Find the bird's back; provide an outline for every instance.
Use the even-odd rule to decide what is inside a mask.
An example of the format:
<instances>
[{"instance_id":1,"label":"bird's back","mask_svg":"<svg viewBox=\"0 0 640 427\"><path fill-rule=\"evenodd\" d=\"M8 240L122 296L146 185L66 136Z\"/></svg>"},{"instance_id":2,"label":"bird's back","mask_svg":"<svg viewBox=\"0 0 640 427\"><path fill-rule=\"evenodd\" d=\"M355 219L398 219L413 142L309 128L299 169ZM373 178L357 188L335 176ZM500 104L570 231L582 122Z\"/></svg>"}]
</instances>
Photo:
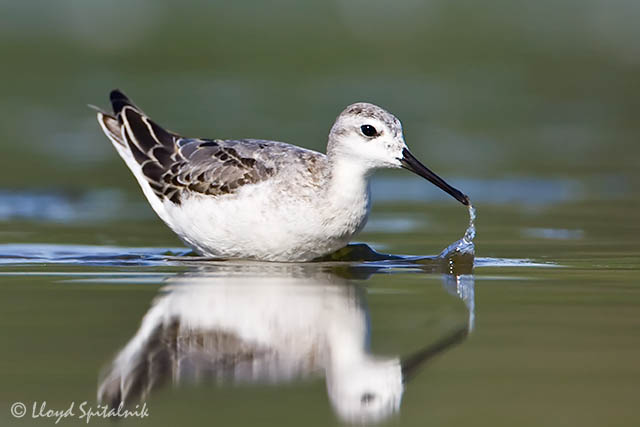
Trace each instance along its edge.
<instances>
[{"instance_id":1,"label":"bird's back","mask_svg":"<svg viewBox=\"0 0 640 427\"><path fill-rule=\"evenodd\" d=\"M296 174L301 174L308 179L321 176L326 164L326 155L282 142L254 139L224 140L216 139L186 138L166 130L151 120L120 91L113 91L111 97L114 115L98 112L98 119L104 131L135 174L137 169L156 196L162 201L166 200L179 205L185 197L195 194L218 196L235 193L244 186L263 182L279 174L289 174L296 181Z\"/></svg>"},{"instance_id":2,"label":"bird's back","mask_svg":"<svg viewBox=\"0 0 640 427\"><path fill-rule=\"evenodd\" d=\"M309 260L341 248L361 229L368 213L368 195L354 198L355 202L336 206L329 205L329 191L343 191L331 187L330 163L326 155L282 142L253 139L232 140L187 138L166 130L151 120L120 91L111 92L113 113L98 112L98 120L103 130L135 176L150 204L163 221L187 244L205 255L229 258L248 258L279 261Z\"/></svg>"}]
</instances>

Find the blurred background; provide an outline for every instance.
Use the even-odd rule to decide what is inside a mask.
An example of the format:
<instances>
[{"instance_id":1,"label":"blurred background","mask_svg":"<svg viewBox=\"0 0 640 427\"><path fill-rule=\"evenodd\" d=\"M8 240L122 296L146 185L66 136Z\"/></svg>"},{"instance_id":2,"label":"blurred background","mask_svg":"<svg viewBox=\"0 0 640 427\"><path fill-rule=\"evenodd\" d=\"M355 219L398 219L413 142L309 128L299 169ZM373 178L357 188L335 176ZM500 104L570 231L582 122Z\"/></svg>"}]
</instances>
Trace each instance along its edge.
<instances>
[{"instance_id":1,"label":"blurred background","mask_svg":"<svg viewBox=\"0 0 640 427\"><path fill-rule=\"evenodd\" d=\"M331 124L346 105L363 100L383 106L402 120L406 140L417 158L471 197L478 208L477 256L494 258L476 265L478 326L470 340L419 377L406 395L402 418L391 423L449 425L637 425L640 343L638 339L640 232L637 213L640 206L640 2L636 0L491 0L451 0L201 1L0 1L0 262L10 264L2 269L0 308L9 335L0 360L0 421L22 425L4 410L15 400L49 399L58 406L95 397L97 372L133 334L163 280L142 275L181 268L91 264L99 250L94 246L76 248L73 267L65 248L58 259L45 244L112 245L118 259L132 247L157 247L156 253L183 245L151 212L134 179L100 129L88 104L108 108L108 91L119 87L159 124L186 136L275 139L323 151ZM439 190L404 171L382 171L373 180L374 211L361 239L388 253L434 254L463 235L468 213ZM150 425L196 420L214 422L209 409L223 410L229 424L238 416L247 424L303 424L326 425L338 422L330 411L323 382L281 388L193 389L165 394L155 401ZM412 351L424 336L435 337L449 326L437 313L453 311L465 322L467 313L459 302L442 292L439 277L400 274L367 281L375 354L402 354ZM524 258L534 261L529 267L516 267ZM541 268L547 261L565 268Z\"/></svg>"},{"instance_id":2,"label":"blurred background","mask_svg":"<svg viewBox=\"0 0 640 427\"><path fill-rule=\"evenodd\" d=\"M446 177L491 179L517 178L570 181L585 197L594 194L615 196L631 190L631 180L638 170L640 38L640 3L632 0L496 1L481 3L471 1L409 0L392 4L379 0L211 2L123 1L60 1L1 2L0 26L1 144L3 162L0 178L3 188L120 189L136 193L136 186L96 124L88 103L107 108L109 90L120 87L158 122L184 135L227 138L252 137L281 140L323 151L331 123L344 106L357 101L370 101L389 109L403 121L407 142L426 163Z\"/></svg>"}]
</instances>

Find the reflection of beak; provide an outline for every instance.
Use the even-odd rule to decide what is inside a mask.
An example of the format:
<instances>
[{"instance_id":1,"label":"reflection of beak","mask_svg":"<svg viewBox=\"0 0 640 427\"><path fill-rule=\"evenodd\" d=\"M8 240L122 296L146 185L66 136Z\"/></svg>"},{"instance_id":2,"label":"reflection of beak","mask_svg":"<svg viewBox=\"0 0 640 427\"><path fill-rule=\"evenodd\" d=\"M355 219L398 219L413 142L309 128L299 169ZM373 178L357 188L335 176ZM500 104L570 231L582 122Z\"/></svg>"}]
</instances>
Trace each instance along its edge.
<instances>
[{"instance_id":1,"label":"reflection of beak","mask_svg":"<svg viewBox=\"0 0 640 427\"><path fill-rule=\"evenodd\" d=\"M468 196L459 191L448 184L441 178L425 166L417 159L416 159L406 147L402 150L403 157L398 159L400 162L403 168L407 169L428 180L452 196L463 204L468 206L470 203Z\"/></svg>"},{"instance_id":2,"label":"reflection of beak","mask_svg":"<svg viewBox=\"0 0 640 427\"><path fill-rule=\"evenodd\" d=\"M465 326L448 335L439 341L425 348L419 350L408 357L404 358L401 362L401 367L403 382L405 383L412 378L421 366L430 359L453 346L463 341L468 336L468 328Z\"/></svg>"}]
</instances>

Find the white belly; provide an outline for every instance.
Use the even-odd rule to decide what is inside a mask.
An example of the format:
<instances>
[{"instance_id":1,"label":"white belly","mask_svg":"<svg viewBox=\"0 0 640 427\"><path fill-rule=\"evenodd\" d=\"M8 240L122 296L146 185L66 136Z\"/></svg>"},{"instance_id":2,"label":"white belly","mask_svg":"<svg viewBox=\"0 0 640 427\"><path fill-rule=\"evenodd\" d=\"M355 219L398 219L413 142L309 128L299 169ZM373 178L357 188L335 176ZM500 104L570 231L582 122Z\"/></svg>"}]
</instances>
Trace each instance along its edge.
<instances>
[{"instance_id":1,"label":"white belly","mask_svg":"<svg viewBox=\"0 0 640 427\"><path fill-rule=\"evenodd\" d=\"M342 248L363 228L369 214L369 196L367 191L337 202L311 193L311 189L293 195L281 192L281 188L267 183L247 186L236 194L221 197L197 196L186 199L178 206L164 201L162 219L188 244L198 251L209 256L228 258L248 258L275 261L308 261Z\"/></svg>"}]
</instances>

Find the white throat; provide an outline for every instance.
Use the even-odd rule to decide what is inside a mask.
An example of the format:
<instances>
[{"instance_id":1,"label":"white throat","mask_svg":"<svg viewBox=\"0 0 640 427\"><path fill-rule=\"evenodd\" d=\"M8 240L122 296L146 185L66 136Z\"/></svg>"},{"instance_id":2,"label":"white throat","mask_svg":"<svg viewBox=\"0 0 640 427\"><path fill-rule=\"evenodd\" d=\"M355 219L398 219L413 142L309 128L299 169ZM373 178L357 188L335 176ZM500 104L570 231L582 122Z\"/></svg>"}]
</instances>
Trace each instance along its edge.
<instances>
[{"instance_id":1,"label":"white throat","mask_svg":"<svg viewBox=\"0 0 640 427\"><path fill-rule=\"evenodd\" d=\"M337 207L346 207L350 205L361 203L363 201L369 205L369 178L373 171L367 164L361 161L353 160L346 157L330 158L330 179L328 195L331 202Z\"/></svg>"}]
</instances>

